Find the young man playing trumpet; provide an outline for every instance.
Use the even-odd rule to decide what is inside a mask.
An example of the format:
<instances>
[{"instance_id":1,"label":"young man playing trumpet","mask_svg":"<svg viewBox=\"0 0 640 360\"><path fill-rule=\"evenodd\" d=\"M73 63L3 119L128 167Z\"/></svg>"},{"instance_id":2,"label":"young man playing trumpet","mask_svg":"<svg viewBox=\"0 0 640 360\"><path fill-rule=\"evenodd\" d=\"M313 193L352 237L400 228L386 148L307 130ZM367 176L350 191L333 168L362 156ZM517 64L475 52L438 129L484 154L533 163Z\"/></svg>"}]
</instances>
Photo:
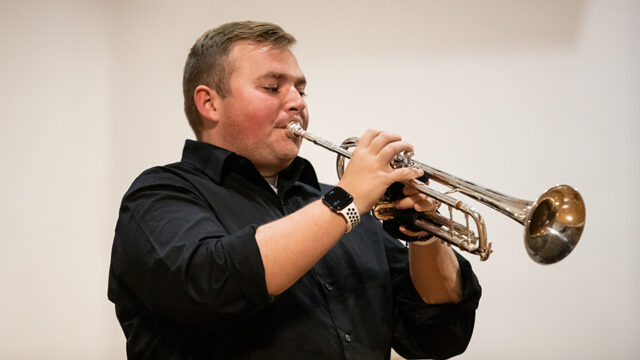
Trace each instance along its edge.
<instances>
[{"instance_id":1,"label":"young man playing trumpet","mask_svg":"<svg viewBox=\"0 0 640 360\"><path fill-rule=\"evenodd\" d=\"M297 156L302 139L287 137L286 126L294 120L306 129L309 117L304 98L306 80L290 47L296 40L275 24L251 22L228 23L204 33L191 48L184 70L185 111L198 141L186 140L181 162L147 170L138 177L123 198L112 251L109 293L127 340L127 355L133 359L310 359L388 359L392 347L403 356L415 358L446 358L463 352L470 339L481 290L468 262L438 240L410 244L408 249L382 230L381 224L368 212L391 184L423 175L413 168L392 169L389 164L395 154L413 149L398 136L375 130L365 131L337 187L319 185L310 162ZM405 187L405 197L397 202L397 207L433 212L433 201ZM429 237L425 232L413 233L401 226L400 231L408 236Z\"/></svg>"}]
</instances>

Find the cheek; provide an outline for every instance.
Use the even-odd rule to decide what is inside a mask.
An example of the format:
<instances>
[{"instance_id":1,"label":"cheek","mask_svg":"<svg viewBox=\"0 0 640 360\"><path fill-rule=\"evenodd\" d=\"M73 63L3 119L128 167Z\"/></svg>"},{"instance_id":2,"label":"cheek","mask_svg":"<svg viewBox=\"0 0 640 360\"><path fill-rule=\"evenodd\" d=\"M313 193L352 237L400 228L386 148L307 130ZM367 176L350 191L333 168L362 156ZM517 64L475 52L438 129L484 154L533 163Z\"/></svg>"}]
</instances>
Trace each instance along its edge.
<instances>
[{"instance_id":1,"label":"cheek","mask_svg":"<svg viewBox=\"0 0 640 360\"><path fill-rule=\"evenodd\" d=\"M272 103L271 99L263 101L258 101L246 104L243 110L242 121L243 127L247 134L248 135L259 135L270 131L273 123L277 117L279 108Z\"/></svg>"}]
</instances>

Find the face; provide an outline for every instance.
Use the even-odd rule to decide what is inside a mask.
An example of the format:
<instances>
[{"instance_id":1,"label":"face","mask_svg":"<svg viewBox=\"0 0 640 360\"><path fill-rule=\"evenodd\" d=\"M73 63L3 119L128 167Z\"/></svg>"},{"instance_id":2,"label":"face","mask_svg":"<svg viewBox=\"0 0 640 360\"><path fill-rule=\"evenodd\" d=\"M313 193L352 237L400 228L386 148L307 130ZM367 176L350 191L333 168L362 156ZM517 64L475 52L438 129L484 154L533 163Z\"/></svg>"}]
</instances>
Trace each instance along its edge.
<instances>
[{"instance_id":1,"label":"face","mask_svg":"<svg viewBox=\"0 0 640 360\"><path fill-rule=\"evenodd\" d=\"M229 55L229 64L233 70L230 80L231 95L218 101L219 122L213 131L216 135L216 145L235 152L249 159L263 176L273 176L290 164L298 153L302 139L291 139L286 136L286 125L293 120L298 121L306 129L308 122L308 111L303 97L306 81L294 55L287 49L272 49L267 45L239 41L232 49Z\"/></svg>"}]
</instances>

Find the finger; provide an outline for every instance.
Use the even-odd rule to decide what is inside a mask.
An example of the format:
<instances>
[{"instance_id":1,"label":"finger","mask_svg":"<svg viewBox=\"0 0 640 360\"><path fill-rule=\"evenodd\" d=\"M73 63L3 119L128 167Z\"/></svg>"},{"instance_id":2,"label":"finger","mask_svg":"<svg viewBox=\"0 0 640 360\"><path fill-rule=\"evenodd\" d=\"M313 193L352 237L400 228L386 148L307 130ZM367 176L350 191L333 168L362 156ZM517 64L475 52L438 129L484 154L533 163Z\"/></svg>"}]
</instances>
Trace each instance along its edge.
<instances>
[{"instance_id":1,"label":"finger","mask_svg":"<svg viewBox=\"0 0 640 360\"><path fill-rule=\"evenodd\" d=\"M400 226L399 229L403 234L413 237L424 237L428 235L430 234L426 231L424 231L414 232L409 230L404 226Z\"/></svg>"},{"instance_id":2,"label":"finger","mask_svg":"<svg viewBox=\"0 0 640 360\"><path fill-rule=\"evenodd\" d=\"M415 195L420 193L420 191L414 187L413 186L405 185L402 190L403 195L410 196Z\"/></svg>"},{"instance_id":3,"label":"finger","mask_svg":"<svg viewBox=\"0 0 640 360\"><path fill-rule=\"evenodd\" d=\"M431 198L423 198L419 201L416 201L414 207L415 210L419 212L426 212L424 213L432 212L436 211L438 207L439 206L437 201Z\"/></svg>"},{"instance_id":4,"label":"finger","mask_svg":"<svg viewBox=\"0 0 640 360\"><path fill-rule=\"evenodd\" d=\"M394 169L389 173L390 179L389 184L396 182L400 182L417 178L423 175L425 173L421 170L416 168L410 167L404 167L402 168Z\"/></svg>"},{"instance_id":5,"label":"finger","mask_svg":"<svg viewBox=\"0 0 640 360\"><path fill-rule=\"evenodd\" d=\"M375 138L373 138L369 146L369 148L374 154L378 154L383 148L392 143L399 142L401 141L401 137L399 135L386 133L381 131Z\"/></svg>"},{"instance_id":6,"label":"finger","mask_svg":"<svg viewBox=\"0 0 640 360\"><path fill-rule=\"evenodd\" d=\"M378 134L382 133L382 131L373 129L369 129L365 131L365 133L359 138L358 145L360 147L365 148L369 147L369 146L372 141Z\"/></svg>"},{"instance_id":7,"label":"finger","mask_svg":"<svg viewBox=\"0 0 640 360\"><path fill-rule=\"evenodd\" d=\"M399 200L394 203L395 207L399 209L408 209L412 208L419 212L434 212L437 208L437 201L422 194L416 194Z\"/></svg>"},{"instance_id":8,"label":"finger","mask_svg":"<svg viewBox=\"0 0 640 360\"><path fill-rule=\"evenodd\" d=\"M405 209L410 209L414 207L415 203L415 201L409 197L406 197L401 199L394 202L394 206L398 209L402 210Z\"/></svg>"},{"instance_id":9,"label":"finger","mask_svg":"<svg viewBox=\"0 0 640 360\"><path fill-rule=\"evenodd\" d=\"M405 152L413 152L414 148L410 143L402 141L396 141L388 144L379 151L380 155L384 157L389 163L393 158L393 157L400 153Z\"/></svg>"}]
</instances>

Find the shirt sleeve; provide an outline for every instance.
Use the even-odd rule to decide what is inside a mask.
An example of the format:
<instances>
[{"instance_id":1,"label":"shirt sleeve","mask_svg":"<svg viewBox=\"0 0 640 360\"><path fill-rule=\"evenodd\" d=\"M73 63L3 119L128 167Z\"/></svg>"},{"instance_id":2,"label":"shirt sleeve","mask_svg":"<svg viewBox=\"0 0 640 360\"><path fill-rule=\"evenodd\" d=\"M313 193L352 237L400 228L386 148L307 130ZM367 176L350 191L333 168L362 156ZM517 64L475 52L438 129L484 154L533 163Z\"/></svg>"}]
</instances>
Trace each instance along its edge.
<instances>
[{"instance_id":1,"label":"shirt sleeve","mask_svg":"<svg viewBox=\"0 0 640 360\"><path fill-rule=\"evenodd\" d=\"M111 275L109 297L119 306L155 316L174 322L205 327L215 326L219 331L249 316L272 301L266 289L263 264L255 238L256 225L248 226L232 233L225 230L207 204L187 181L181 182L168 174L158 173L137 180L123 199L118 220L112 253Z\"/></svg>"},{"instance_id":2,"label":"shirt sleeve","mask_svg":"<svg viewBox=\"0 0 640 360\"><path fill-rule=\"evenodd\" d=\"M463 292L461 301L457 303L431 305L424 302L413 285L410 276L407 249L398 241L389 237L385 246L395 298L395 326L392 347L402 356L409 358L429 358L444 359L460 354L465 351L472 335L475 319L475 314L481 294L481 287L467 260L456 252L456 256L460 267L462 288Z\"/></svg>"}]
</instances>

